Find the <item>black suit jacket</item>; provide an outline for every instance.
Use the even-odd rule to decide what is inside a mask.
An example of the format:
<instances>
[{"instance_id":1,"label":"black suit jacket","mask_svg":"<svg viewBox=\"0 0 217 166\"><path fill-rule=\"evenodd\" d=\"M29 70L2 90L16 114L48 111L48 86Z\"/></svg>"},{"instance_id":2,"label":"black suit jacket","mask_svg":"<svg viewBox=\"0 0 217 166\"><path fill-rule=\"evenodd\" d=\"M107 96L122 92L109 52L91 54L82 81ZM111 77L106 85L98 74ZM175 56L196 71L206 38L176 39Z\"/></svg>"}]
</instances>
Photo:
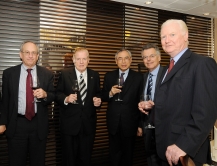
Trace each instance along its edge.
<instances>
[{"instance_id":1,"label":"black suit jacket","mask_svg":"<svg viewBox=\"0 0 217 166\"><path fill-rule=\"evenodd\" d=\"M19 83L21 67L21 65L19 65L6 69L3 73L3 83L2 90L3 88L2 103L2 108L1 112L0 125L6 125L6 136L10 138L12 138L15 132L17 119L18 111L18 101ZM53 84L53 76L52 72L47 69L43 67L39 66L36 65L37 73L40 83L40 88L47 92L47 100L41 100L41 102L38 102L37 105L38 127L38 131L39 139L43 139L47 137L48 131L48 110L47 106L54 100L55 96Z\"/></svg>"},{"instance_id":2,"label":"black suit jacket","mask_svg":"<svg viewBox=\"0 0 217 166\"><path fill-rule=\"evenodd\" d=\"M142 92L142 74L134 71L130 69L127 77L124 83L124 85L121 94L123 101L124 102L116 102L115 99L117 98L117 94L111 98L109 98L109 91L111 90L112 86L117 85L117 80L119 77L119 69L106 73L104 80L103 91L103 101L107 101L108 103L107 116L107 125L108 129L111 134L116 134L117 131L120 124L123 134L126 136L134 136L136 133L139 123L139 119L140 111L138 110L138 106L141 90Z\"/></svg>"},{"instance_id":3,"label":"black suit jacket","mask_svg":"<svg viewBox=\"0 0 217 166\"><path fill-rule=\"evenodd\" d=\"M170 72L165 78L163 82L158 86L155 96L155 122L156 130L155 128L157 149L158 153L161 158L166 160L165 155L167 146L175 144L184 151L196 161L203 163L206 163L207 158L210 154L209 147L210 146L208 138L207 138L212 128L217 117L217 66L214 59L196 54L187 49L185 53L183 54Z\"/></svg>"},{"instance_id":4,"label":"black suit jacket","mask_svg":"<svg viewBox=\"0 0 217 166\"><path fill-rule=\"evenodd\" d=\"M100 97L100 83L99 76L98 72L96 72L88 68L87 69L87 94L85 99L85 103L83 106L81 100L79 92L78 95L78 100L79 104L72 104L70 103L67 105L64 104L64 101L67 96L74 93L72 89L72 81L77 79L77 78L74 66L73 68L68 68L63 70L60 75L56 91L56 101L59 103L60 107L60 128L62 133L69 135L77 135L80 130L82 125L83 125L84 132L87 134L94 134L96 129L96 108L93 103L93 97Z\"/></svg>"}]
</instances>

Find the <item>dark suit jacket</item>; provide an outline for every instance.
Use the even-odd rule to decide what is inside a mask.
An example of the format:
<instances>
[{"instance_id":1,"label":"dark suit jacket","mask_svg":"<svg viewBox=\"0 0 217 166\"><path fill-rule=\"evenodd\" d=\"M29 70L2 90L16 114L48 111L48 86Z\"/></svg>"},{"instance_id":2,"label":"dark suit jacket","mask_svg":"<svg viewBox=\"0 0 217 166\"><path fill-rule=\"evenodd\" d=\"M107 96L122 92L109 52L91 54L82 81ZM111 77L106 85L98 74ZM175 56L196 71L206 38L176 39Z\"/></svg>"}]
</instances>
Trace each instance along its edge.
<instances>
[{"instance_id":1,"label":"dark suit jacket","mask_svg":"<svg viewBox=\"0 0 217 166\"><path fill-rule=\"evenodd\" d=\"M109 98L109 91L111 90L112 86L117 85L117 80L119 77L119 69L106 73L104 80L103 93L103 101L107 101L108 103L107 116L107 126L110 133L114 135L117 131L120 124L123 134L126 136L134 136L136 133L139 123L139 119L140 111L138 110L138 106L141 90L142 92L142 74L134 71L130 69L127 77L124 83L124 85L121 94L123 101L124 102L116 102L115 99L117 98L117 94L111 98Z\"/></svg>"},{"instance_id":2,"label":"dark suit jacket","mask_svg":"<svg viewBox=\"0 0 217 166\"><path fill-rule=\"evenodd\" d=\"M203 163L205 163L210 153L209 151L209 141L207 138L212 128L217 117L217 66L215 61L211 58L195 54L188 49L181 57L170 72L165 78L158 88L155 95L155 126L157 150L160 157L165 160L165 154L167 146L175 144L184 151L196 161Z\"/></svg>"},{"instance_id":3,"label":"dark suit jacket","mask_svg":"<svg viewBox=\"0 0 217 166\"><path fill-rule=\"evenodd\" d=\"M3 102L2 110L2 114L0 120L0 125L6 125L6 136L10 138L12 138L15 132L18 112L18 101L19 83L21 67L21 65L19 65L6 69L3 73L3 88L2 86L3 91L2 104ZM47 109L48 104L52 102L54 100L55 96L53 84L53 76L52 72L45 68L40 66L36 66L37 70L37 74L39 78L40 84L40 88L47 92L47 99L46 101L42 99L40 103L39 101L37 104L38 127L38 131L39 139L43 139L47 137L48 131L48 107Z\"/></svg>"},{"instance_id":4,"label":"dark suit jacket","mask_svg":"<svg viewBox=\"0 0 217 166\"><path fill-rule=\"evenodd\" d=\"M64 101L67 96L74 93L72 89L72 81L77 79L77 78L74 66L73 68L68 68L63 70L60 75L56 91L56 100L60 105L60 124L61 132L68 135L77 135L80 130L82 125L83 125L84 132L87 134L94 134L96 129L96 108L93 103L93 97L100 97L100 83L99 76L98 72L96 72L88 68L87 69L87 94L85 99L85 103L83 106L81 100L79 92L78 95L78 100L79 104L72 104L70 103L67 105L64 104Z\"/></svg>"}]
</instances>

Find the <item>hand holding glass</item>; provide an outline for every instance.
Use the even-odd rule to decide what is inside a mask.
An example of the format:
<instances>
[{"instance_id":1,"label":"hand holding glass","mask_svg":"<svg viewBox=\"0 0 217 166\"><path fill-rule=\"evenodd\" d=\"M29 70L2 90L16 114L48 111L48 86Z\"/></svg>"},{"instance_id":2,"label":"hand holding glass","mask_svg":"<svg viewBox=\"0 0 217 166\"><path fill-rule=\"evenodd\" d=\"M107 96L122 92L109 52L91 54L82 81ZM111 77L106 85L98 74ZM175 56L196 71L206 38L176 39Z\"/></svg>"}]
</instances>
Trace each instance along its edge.
<instances>
[{"instance_id":1,"label":"hand holding glass","mask_svg":"<svg viewBox=\"0 0 217 166\"><path fill-rule=\"evenodd\" d=\"M72 89L76 95L78 93L79 89L78 81L77 80L73 80ZM73 104L78 104L78 102L76 100L71 103Z\"/></svg>"},{"instance_id":2,"label":"hand holding glass","mask_svg":"<svg viewBox=\"0 0 217 166\"><path fill-rule=\"evenodd\" d=\"M152 100L151 97L151 95L142 95L140 99L140 101L148 101ZM151 126L150 118L150 116L148 120L148 124L149 125L145 126L145 129L151 129L155 128L152 124ZM150 113L149 111L151 111L151 109L149 110L144 110ZM149 116L149 114L146 115Z\"/></svg>"}]
</instances>

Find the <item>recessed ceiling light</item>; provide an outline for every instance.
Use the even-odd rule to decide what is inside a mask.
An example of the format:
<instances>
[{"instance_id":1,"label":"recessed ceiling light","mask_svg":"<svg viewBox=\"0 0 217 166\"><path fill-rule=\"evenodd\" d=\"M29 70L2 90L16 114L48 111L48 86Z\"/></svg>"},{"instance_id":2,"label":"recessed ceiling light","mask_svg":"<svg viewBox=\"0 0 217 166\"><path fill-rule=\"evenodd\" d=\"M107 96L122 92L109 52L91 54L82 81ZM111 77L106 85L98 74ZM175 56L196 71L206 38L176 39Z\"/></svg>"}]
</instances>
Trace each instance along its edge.
<instances>
[{"instance_id":1,"label":"recessed ceiling light","mask_svg":"<svg viewBox=\"0 0 217 166\"><path fill-rule=\"evenodd\" d=\"M151 1L147 1L144 3L148 5L154 3Z\"/></svg>"},{"instance_id":2,"label":"recessed ceiling light","mask_svg":"<svg viewBox=\"0 0 217 166\"><path fill-rule=\"evenodd\" d=\"M203 13L203 15L207 16L211 13Z\"/></svg>"}]
</instances>

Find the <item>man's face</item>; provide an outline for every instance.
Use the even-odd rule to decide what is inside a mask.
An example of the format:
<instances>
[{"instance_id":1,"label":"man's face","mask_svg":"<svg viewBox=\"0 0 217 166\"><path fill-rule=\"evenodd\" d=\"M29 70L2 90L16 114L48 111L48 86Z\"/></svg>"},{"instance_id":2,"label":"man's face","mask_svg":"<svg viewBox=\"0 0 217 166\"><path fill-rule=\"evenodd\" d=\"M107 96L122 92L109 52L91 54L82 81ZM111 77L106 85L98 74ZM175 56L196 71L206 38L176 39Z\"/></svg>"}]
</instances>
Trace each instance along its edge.
<instances>
[{"instance_id":1,"label":"man's face","mask_svg":"<svg viewBox=\"0 0 217 166\"><path fill-rule=\"evenodd\" d=\"M87 50L81 50L77 52L76 52L73 58L73 61L75 66L78 71L82 73L83 72L85 71L87 67L89 62L89 58Z\"/></svg>"},{"instance_id":2,"label":"man's face","mask_svg":"<svg viewBox=\"0 0 217 166\"><path fill-rule=\"evenodd\" d=\"M130 67L132 60L132 59L127 51L121 51L123 52L119 52L117 56L115 62L116 60L116 63L120 70L124 72L125 71Z\"/></svg>"},{"instance_id":3,"label":"man's face","mask_svg":"<svg viewBox=\"0 0 217 166\"><path fill-rule=\"evenodd\" d=\"M39 55L38 53L37 46L34 44L30 42L24 44L21 52L20 53L20 58L21 58L23 63L27 68L31 68L35 65L36 65Z\"/></svg>"},{"instance_id":4,"label":"man's face","mask_svg":"<svg viewBox=\"0 0 217 166\"><path fill-rule=\"evenodd\" d=\"M160 55L158 55L154 48L149 48L151 49L144 50L142 53L144 65L147 67L150 72L154 70L159 64L161 59Z\"/></svg>"},{"instance_id":5,"label":"man's face","mask_svg":"<svg viewBox=\"0 0 217 166\"><path fill-rule=\"evenodd\" d=\"M188 33L183 31L179 25L179 24L175 22L171 22L171 23L166 24L162 27L161 32L161 41L162 47L166 53L168 53L172 58L174 57L180 52L187 47L188 37Z\"/></svg>"}]
</instances>

